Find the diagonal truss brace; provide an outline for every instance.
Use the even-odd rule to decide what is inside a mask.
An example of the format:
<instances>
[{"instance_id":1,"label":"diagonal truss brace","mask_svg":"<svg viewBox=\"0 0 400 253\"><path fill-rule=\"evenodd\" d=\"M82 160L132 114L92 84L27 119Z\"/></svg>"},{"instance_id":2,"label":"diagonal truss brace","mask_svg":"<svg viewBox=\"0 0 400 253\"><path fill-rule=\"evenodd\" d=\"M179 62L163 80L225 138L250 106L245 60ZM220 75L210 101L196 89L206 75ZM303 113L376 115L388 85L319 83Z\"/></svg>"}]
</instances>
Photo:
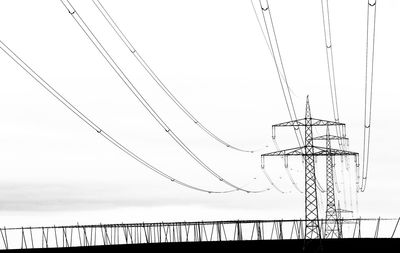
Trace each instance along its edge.
<instances>
[{"instance_id":1,"label":"diagonal truss brace","mask_svg":"<svg viewBox=\"0 0 400 253\"><path fill-rule=\"evenodd\" d=\"M342 139L345 138L346 134L346 125L343 123L332 121L313 118L308 119L304 118L296 120L290 121L289 121L272 125L272 138L275 139L276 137L276 127L295 127L295 128L308 126L312 127L316 126L320 126L327 127L332 126L341 127L342 129L343 137L341 137L337 136L338 139ZM306 125L306 121L307 119L307 123Z\"/></svg>"},{"instance_id":2,"label":"diagonal truss brace","mask_svg":"<svg viewBox=\"0 0 400 253\"><path fill-rule=\"evenodd\" d=\"M316 140L325 140L325 141L329 139L330 141L335 140L340 140L344 141L344 143L347 147L349 144L349 139L346 137L339 136L335 135L322 135L320 136L315 137L313 138L314 142Z\"/></svg>"},{"instance_id":3,"label":"diagonal truss brace","mask_svg":"<svg viewBox=\"0 0 400 253\"><path fill-rule=\"evenodd\" d=\"M355 160L358 166L359 162L359 157L358 159L359 154L357 152L353 152L344 150L334 149L333 148L329 149L324 147L317 146L313 146L314 150L313 156L328 156L326 155L335 156L355 156ZM304 156L305 152L305 146L301 147L300 147L288 149L267 153L261 155L262 157L269 156Z\"/></svg>"}]
</instances>

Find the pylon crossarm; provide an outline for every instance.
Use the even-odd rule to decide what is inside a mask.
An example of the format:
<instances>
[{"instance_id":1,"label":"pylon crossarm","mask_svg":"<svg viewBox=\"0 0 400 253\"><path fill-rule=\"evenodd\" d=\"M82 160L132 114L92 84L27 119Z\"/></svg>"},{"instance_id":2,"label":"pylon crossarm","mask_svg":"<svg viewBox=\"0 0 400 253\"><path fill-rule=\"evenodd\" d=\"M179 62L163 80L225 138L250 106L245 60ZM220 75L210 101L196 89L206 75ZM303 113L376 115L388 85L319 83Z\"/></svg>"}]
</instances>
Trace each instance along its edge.
<instances>
[{"instance_id":1,"label":"pylon crossarm","mask_svg":"<svg viewBox=\"0 0 400 253\"><path fill-rule=\"evenodd\" d=\"M295 126L293 127L305 126L305 119L303 118L304 119L299 119L291 121L289 121L285 122L272 125L273 128L278 127L291 127Z\"/></svg>"},{"instance_id":2,"label":"pylon crossarm","mask_svg":"<svg viewBox=\"0 0 400 253\"><path fill-rule=\"evenodd\" d=\"M343 123L333 121L311 118L311 125L314 126L345 126L345 124ZM276 127L291 127L295 126L296 127L301 126L305 126L305 118L301 118L303 119L298 119L296 120L279 123L272 126L273 128Z\"/></svg>"},{"instance_id":3,"label":"pylon crossarm","mask_svg":"<svg viewBox=\"0 0 400 253\"><path fill-rule=\"evenodd\" d=\"M311 118L311 125L314 126L326 126L324 127L329 126L345 126L345 124L343 123L332 121L319 119L313 118Z\"/></svg>"},{"instance_id":4,"label":"pylon crossarm","mask_svg":"<svg viewBox=\"0 0 400 253\"><path fill-rule=\"evenodd\" d=\"M303 147L296 147L298 148L294 148L282 150L277 151L263 154L261 155L262 157L269 156L299 156L303 155L304 151L305 148Z\"/></svg>"},{"instance_id":5,"label":"pylon crossarm","mask_svg":"<svg viewBox=\"0 0 400 253\"><path fill-rule=\"evenodd\" d=\"M337 209L337 212L344 213L353 213L353 211L349 210L341 209Z\"/></svg>"},{"instance_id":6,"label":"pylon crossarm","mask_svg":"<svg viewBox=\"0 0 400 253\"><path fill-rule=\"evenodd\" d=\"M313 140L329 140L327 139L332 140L348 140L348 138L347 137L343 137L334 135L321 135L323 136L318 136L313 138Z\"/></svg>"},{"instance_id":7,"label":"pylon crossarm","mask_svg":"<svg viewBox=\"0 0 400 253\"><path fill-rule=\"evenodd\" d=\"M311 155L318 156L329 156L327 155L334 156L357 156L357 158L359 154L355 152L348 151L336 149L329 149L324 147L314 146L313 145L314 151L315 152ZM282 150L277 151L263 154L261 156L265 157L266 156L299 156L304 155L304 153L305 147L296 147L298 148L294 148Z\"/></svg>"},{"instance_id":8,"label":"pylon crossarm","mask_svg":"<svg viewBox=\"0 0 400 253\"><path fill-rule=\"evenodd\" d=\"M348 151L344 150L334 149L330 148L330 149L324 147L314 146L314 151L313 155L316 156L329 156L327 155L334 156L354 156L358 158L359 153L355 152Z\"/></svg>"}]
</instances>

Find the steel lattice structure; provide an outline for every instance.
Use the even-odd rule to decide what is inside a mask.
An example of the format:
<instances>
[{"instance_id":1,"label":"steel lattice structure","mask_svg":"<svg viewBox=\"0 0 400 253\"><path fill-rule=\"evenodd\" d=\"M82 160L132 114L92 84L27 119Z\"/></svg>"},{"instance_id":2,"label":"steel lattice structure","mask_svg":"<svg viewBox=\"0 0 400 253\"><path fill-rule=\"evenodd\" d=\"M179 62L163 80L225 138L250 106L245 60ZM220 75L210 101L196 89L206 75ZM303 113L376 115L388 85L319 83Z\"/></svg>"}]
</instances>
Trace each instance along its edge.
<instances>
[{"instance_id":1,"label":"steel lattice structure","mask_svg":"<svg viewBox=\"0 0 400 253\"><path fill-rule=\"evenodd\" d=\"M335 163L333 158L331 154L331 140L343 140L348 141L347 137L340 136L330 135L329 127L327 125L326 135L319 136L314 138L314 140L324 140L326 143L326 147L329 152L326 158L326 197L327 201L326 210L325 215L326 213L326 220L324 234L324 238L342 238L342 234L341 229L339 223L339 219L336 206L335 190L334 183L334 175Z\"/></svg>"},{"instance_id":2,"label":"steel lattice structure","mask_svg":"<svg viewBox=\"0 0 400 253\"><path fill-rule=\"evenodd\" d=\"M343 123L319 119L312 118L311 115L310 105L308 96L307 95L305 118L286 122L278 124L272 126L273 137L275 140L275 131L276 127L292 127L297 128L304 127L304 134L305 144L304 146L267 153L261 155L262 163L262 168L264 168L265 161L265 157L276 156L280 156L286 158L289 156L303 156L305 167L305 218L306 222L305 227L305 239L314 239L321 238L321 232L318 220L318 208L317 193L315 169L315 156L321 156L330 157L331 164L334 156L354 156L358 166L358 153L344 150L334 149L330 147L320 147L314 145L313 130L314 127L326 127L333 126L342 128L342 133L345 134L345 124Z\"/></svg>"}]
</instances>

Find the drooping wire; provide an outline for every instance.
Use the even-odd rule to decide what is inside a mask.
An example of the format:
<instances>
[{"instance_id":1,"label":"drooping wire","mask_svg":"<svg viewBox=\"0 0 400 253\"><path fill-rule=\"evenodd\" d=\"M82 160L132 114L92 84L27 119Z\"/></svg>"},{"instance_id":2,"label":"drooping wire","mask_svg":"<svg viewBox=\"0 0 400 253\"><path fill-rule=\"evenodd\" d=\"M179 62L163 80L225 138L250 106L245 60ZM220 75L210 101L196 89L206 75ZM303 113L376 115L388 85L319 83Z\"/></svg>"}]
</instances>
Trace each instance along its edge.
<instances>
[{"instance_id":1,"label":"drooping wire","mask_svg":"<svg viewBox=\"0 0 400 253\"><path fill-rule=\"evenodd\" d=\"M262 25L258 14L254 4L253 0L250 0L252 7L253 10L257 21L260 29L262 33L265 43L266 43L271 54L272 56L273 52L272 54L272 48L267 38L267 36L264 30Z\"/></svg>"},{"instance_id":2,"label":"drooping wire","mask_svg":"<svg viewBox=\"0 0 400 253\"><path fill-rule=\"evenodd\" d=\"M274 26L271 13L269 4L267 0L262 1L260 0L259 1L262 12L263 19L265 27L266 35L265 34L264 29L261 28L263 35L273 57L275 66L277 70L279 79L284 97L286 106L288 110L291 121L297 118L293 101L291 94L291 89L288 83L282 59ZM298 127L294 127L296 138L299 146L303 146L304 142ZM317 181L317 187L321 192L325 192L318 180ZM259 21L258 15L254 7L254 3L251 1L252 6L257 19ZM266 14L269 17L267 22ZM273 37L273 41L271 38L271 33ZM268 22L271 26L269 29ZM297 184L295 189L298 189ZM261 26L261 22L259 22L260 27ZM278 55L278 57L275 56Z\"/></svg>"},{"instance_id":3,"label":"drooping wire","mask_svg":"<svg viewBox=\"0 0 400 253\"><path fill-rule=\"evenodd\" d=\"M139 101L143 105L147 111L177 144L196 162L204 169L222 182L231 187L237 190L243 191L249 193L253 193L264 192L266 189L254 191L244 189L228 181L222 177L213 170L194 153L169 127L136 88L133 84L114 60L96 37L91 30L68 0L60 0L62 4L66 9L89 39L107 62L114 71Z\"/></svg>"},{"instance_id":4,"label":"drooping wire","mask_svg":"<svg viewBox=\"0 0 400 253\"><path fill-rule=\"evenodd\" d=\"M359 193L361 189L360 180L360 166L356 166L356 176L355 174L356 180L356 192Z\"/></svg>"},{"instance_id":5,"label":"drooping wire","mask_svg":"<svg viewBox=\"0 0 400 253\"><path fill-rule=\"evenodd\" d=\"M332 107L333 111L334 121L338 123L340 119L339 118L339 114L336 83L334 63L333 55L332 42L331 28L330 21L330 14L328 0L321 0L322 16L324 32L325 45L328 70L329 81L331 98ZM343 136L341 128L336 125L335 128L337 136ZM341 150L346 150L346 148L343 144L342 139L338 139L339 146ZM346 159L346 167L348 162Z\"/></svg>"},{"instance_id":6,"label":"drooping wire","mask_svg":"<svg viewBox=\"0 0 400 253\"><path fill-rule=\"evenodd\" d=\"M346 173L348 174L348 178L350 183L349 184L349 193L350 199L349 197L350 203L350 210L354 211L353 206L353 200L354 194L353 196L352 178L352 174L350 170L350 165L348 161L348 156L346 156L345 159Z\"/></svg>"},{"instance_id":7,"label":"drooping wire","mask_svg":"<svg viewBox=\"0 0 400 253\"><path fill-rule=\"evenodd\" d=\"M273 143L275 147L276 151L280 150L279 146L276 140L276 138L273 138Z\"/></svg>"},{"instance_id":8,"label":"drooping wire","mask_svg":"<svg viewBox=\"0 0 400 253\"><path fill-rule=\"evenodd\" d=\"M334 117L335 122L339 122L339 114L337 94L335 74L334 63L333 59L332 38L330 26L329 7L328 0L321 0L322 16L324 31L325 44L327 61L329 78L330 89L332 105ZM349 183L350 197L350 204L352 210L353 208L353 188L352 186L353 182L351 179ZM347 150L347 145L344 144L341 139L338 139L339 146L341 150ZM345 136L342 132L340 127L335 126L336 134L339 136ZM351 173L349 170L349 163L347 155L345 158L345 164L347 173ZM359 190L359 179L357 174L356 177L356 192L360 191ZM358 171L358 165L356 169Z\"/></svg>"},{"instance_id":9,"label":"drooping wire","mask_svg":"<svg viewBox=\"0 0 400 253\"><path fill-rule=\"evenodd\" d=\"M135 58L156 83L173 102L190 120L211 137L215 140L227 147L238 151L245 152L253 153L262 150L262 148L258 149L251 150L239 148L230 144L219 137L203 125L177 98L168 88L161 80L158 76L141 56L119 27L99 0L91 0L113 30Z\"/></svg>"},{"instance_id":10,"label":"drooping wire","mask_svg":"<svg viewBox=\"0 0 400 253\"><path fill-rule=\"evenodd\" d=\"M316 185L318 189L321 193L325 193L326 191L322 186L317 178L316 179Z\"/></svg>"},{"instance_id":11,"label":"drooping wire","mask_svg":"<svg viewBox=\"0 0 400 253\"><path fill-rule=\"evenodd\" d=\"M271 53L273 57L275 66L277 70L278 76L281 86L282 91L284 96L286 106L291 120L297 120L297 116L295 110L294 104L292 99L290 90L282 60L276 35L269 4L267 0L259 0L260 6L262 11L262 15L268 40L267 45L269 45L271 49ZM298 127L294 127L296 136L299 146L303 146L304 143ZM267 22L267 17L265 16L269 16L268 17L269 22ZM272 32L273 39L271 39L271 34ZM256 16L258 14L255 12ZM270 29L268 24L270 24Z\"/></svg>"},{"instance_id":12,"label":"drooping wire","mask_svg":"<svg viewBox=\"0 0 400 253\"><path fill-rule=\"evenodd\" d=\"M359 192L357 190L355 193L355 200L356 206L356 210L355 211L357 216L359 213L359 198L358 200L359 196L358 197Z\"/></svg>"},{"instance_id":13,"label":"drooping wire","mask_svg":"<svg viewBox=\"0 0 400 253\"><path fill-rule=\"evenodd\" d=\"M366 62L365 69L366 67L365 78L365 90L364 113L364 127L363 150L363 157L361 185L361 191L364 192L366 188L366 184L367 180L369 164L370 148L370 133L372 110L373 78L374 56L375 36L376 14L376 0L368 0L367 17L367 29L366 52Z\"/></svg>"},{"instance_id":14,"label":"drooping wire","mask_svg":"<svg viewBox=\"0 0 400 253\"><path fill-rule=\"evenodd\" d=\"M334 118L334 122L339 122L339 114L336 84L335 72L333 56L332 41L331 29L330 22L329 7L328 0L321 0L322 16L323 23L325 44L327 61L329 80L331 99ZM341 139L338 139L339 146L341 150L347 150L347 145L346 147ZM344 133L342 133L341 128L335 125L336 134L339 136L344 136ZM351 207L353 202L352 189L351 184L354 182L350 181L350 191L351 191L350 195ZM347 172L348 171L349 165L348 157L345 157L345 163ZM358 179L356 177L356 188L358 184Z\"/></svg>"},{"instance_id":15,"label":"drooping wire","mask_svg":"<svg viewBox=\"0 0 400 253\"><path fill-rule=\"evenodd\" d=\"M275 183L274 183L272 179L268 174L265 169L265 159L263 156L261 159L261 167L263 171L263 173L271 185L280 192L282 193L286 193L279 188L281 187L277 187ZM284 166L286 170L286 172L292 184L295 188L295 189L301 193L302 193L297 184L294 180L289 170L287 170L287 160L284 161ZM276 136L273 136L272 138L276 151L279 151L280 149L276 139ZM283 159L285 159L284 157Z\"/></svg>"},{"instance_id":16,"label":"drooping wire","mask_svg":"<svg viewBox=\"0 0 400 253\"><path fill-rule=\"evenodd\" d=\"M335 122L339 122L339 114L336 84L335 72L333 56L332 42L332 38L330 24L329 7L328 0L321 0L322 14L324 33L326 53L328 70L330 90L333 113ZM336 126L336 131L339 136L342 136L340 128ZM339 140L338 140L341 147L342 142L340 138Z\"/></svg>"},{"instance_id":17,"label":"drooping wire","mask_svg":"<svg viewBox=\"0 0 400 253\"><path fill-rule=\"evenodd\" d=\"M336 163L333 167L333 172L334 180L335 188L338 194L342 193L341 192L338 182L337 174L336 169Z\"/></svg>"},{"instance_id":18,"label":"drooping wire","mask_svg":"<svg viewBox=\"0 0 400 253\"><path fill-rule=\"evenodd\" d=\"M287 193L286 192L280 189L273 181L267 172L265 168L265 159L262 155L261 158L261 169L263 172L263 173L269 182L272 186L274 188L279 192L283 194Z\"/></svg>"},{"instance_id":19,"label":"drooping wire","mask_svg":"<svg viewBox=\"0 0 400 253\"><path fill-rule=\"evenodd\" d=\"M302 194L304 192L302 191L301 191L297 184L294 180L288 168L286 166L285 168L286 172L292 184L297 191Z\"/></svg>"},{"instance_id":20,"label":"drooping wire","mask_svg":"<svg viewBox=\"0 0 400 253\"><path fill-rule=\"evenodd\" d=\"M297 117L292 97L292 92L288 82L282 58L280 51L278 42L273 21L271 12L268 0L259 0L261 10L266 33L266 37L268 38L266 42L270 49L278 75L279 80L287 109L291 120L297 120ZM299 147L300 146L304 146L304 141L300 132L299 127L293 126L294 130ZM325 192L324 188L320 184L318 179L316 179L316 183L317 187L321 192ZM257 11L255 14L258 18ZM264 29L261 30L264 31Z\"/></svg>"},{"instance_id":21,"label":"drooping wire","mask_svg":"<svg viewBox=\"0 0 400 253\"><path fill-rule=\"evenodd\" d=\"M326 205L324 203L324 198L322 196L318 196L317 194L317 200L318 208L319 212L324 213L326 212L322 211L326 209Z\"/></svg>"},{"instance_id":22,"label":"drooping wire","mask_svg":"<svg viewBox=\"0 0 400 253\"><path fill-rule=\"evenodd\" d=\"M288 158L287 156L285 157L286 156L282 157L284 161L284 167L287 175L291 182L293 186L299 193L303 193L300 189L295 181L292 176L289 169L288 168ZM277 152L278 150L279 152L279 146L277 142L276 137L274 137L272 138Z\"/></svg>"},{"instance_id":23,"label":"drooping wire","mask_svg":"<svg viewBox=\"0 0 400 253\"><path fill-rule=\"evenodd\" d=\"M173 182L185 187L198 191L209 193L227 193L237 191L239 190L237 189L225 191L215 191L197 187L179 180L165 173L138 156L125 146L115 139L101 128L78 109L72 104L39 75L6 45L0 40L0 47L4 53L5 53L16 63L39 84L48 92L87 125L116 147L149 169L153 171L163 177Z\"/></svg>"},{"instance_id":24,"label":"drooping wire","mask_svg":"<svg viewBox=\"0 0 400 253\"><path fill-rule=\"evenodd\" d=\"M346 178L344 172L343 161L341 161L341 169L342 183L343 187L342 188L344 204L344 208L346 209L348 208L347 203L347 197L346 182Z\"/></svg>"}]
</instances>

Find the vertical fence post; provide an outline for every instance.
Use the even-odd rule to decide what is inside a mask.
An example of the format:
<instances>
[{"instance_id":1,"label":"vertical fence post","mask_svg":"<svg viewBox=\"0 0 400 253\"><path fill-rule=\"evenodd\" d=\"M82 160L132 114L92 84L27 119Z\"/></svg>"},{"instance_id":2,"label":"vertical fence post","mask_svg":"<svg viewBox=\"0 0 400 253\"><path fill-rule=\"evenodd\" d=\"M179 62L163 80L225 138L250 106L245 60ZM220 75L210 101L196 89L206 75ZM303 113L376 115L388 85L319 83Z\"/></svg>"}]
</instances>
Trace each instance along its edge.
<instances>
[{"instance_id":1,"label":"vertical fence post","mask_svg":"<svg viewBox=\"0 0 400 253\"><path fill-rule=\"evenodd\" d=\"M391 238L393 238L395 234L396 230L400 220L400 216L397 220L397 223L396 224L393 232Z\"/></svg>"},{"instance_id":2,"label":"vertical fence post","mask_svg":"<svg viewBox=\"0 0 400 253\"><path fill-rule=\"evenodd\" d=\"M6 250L8 250L8 243L6 229L4 226L4 235L3 233L3 229L0 228L0 230L3 242L5 249Z\"/></svg>"},{"instance_id":3,"label":"vertical fence post","mask_svg":"<svg viewBox=\"0 0 400 253\"><path fill-rule=\"evenodd\" d=\"M30 227L29 230L30 232L31 244L32 250L34 247L34 243L32 231L32 227Z\"/></svg>"},{"instance_id":4,"label":"vertical fence post","mask_svg":"<svg viewBox=\"0 0 400 253\"><path fill-rule=\"evenodd\" d=\"M24 231L24 229L22 226L21 231L21 249L24 249L24 245L26 250L27 249L27 245Z\"/></svg>"},{"instance_id":5,"label":"vertical fence post","mask_svg":"<svg viewBox=\"0 0 400 253\"><path fill-rule=\"evenodd\" d=\"M379 216L376 227L375 232L374 238L378 238L380 223L380 218Z\"/></svg>"}]
</instances>

